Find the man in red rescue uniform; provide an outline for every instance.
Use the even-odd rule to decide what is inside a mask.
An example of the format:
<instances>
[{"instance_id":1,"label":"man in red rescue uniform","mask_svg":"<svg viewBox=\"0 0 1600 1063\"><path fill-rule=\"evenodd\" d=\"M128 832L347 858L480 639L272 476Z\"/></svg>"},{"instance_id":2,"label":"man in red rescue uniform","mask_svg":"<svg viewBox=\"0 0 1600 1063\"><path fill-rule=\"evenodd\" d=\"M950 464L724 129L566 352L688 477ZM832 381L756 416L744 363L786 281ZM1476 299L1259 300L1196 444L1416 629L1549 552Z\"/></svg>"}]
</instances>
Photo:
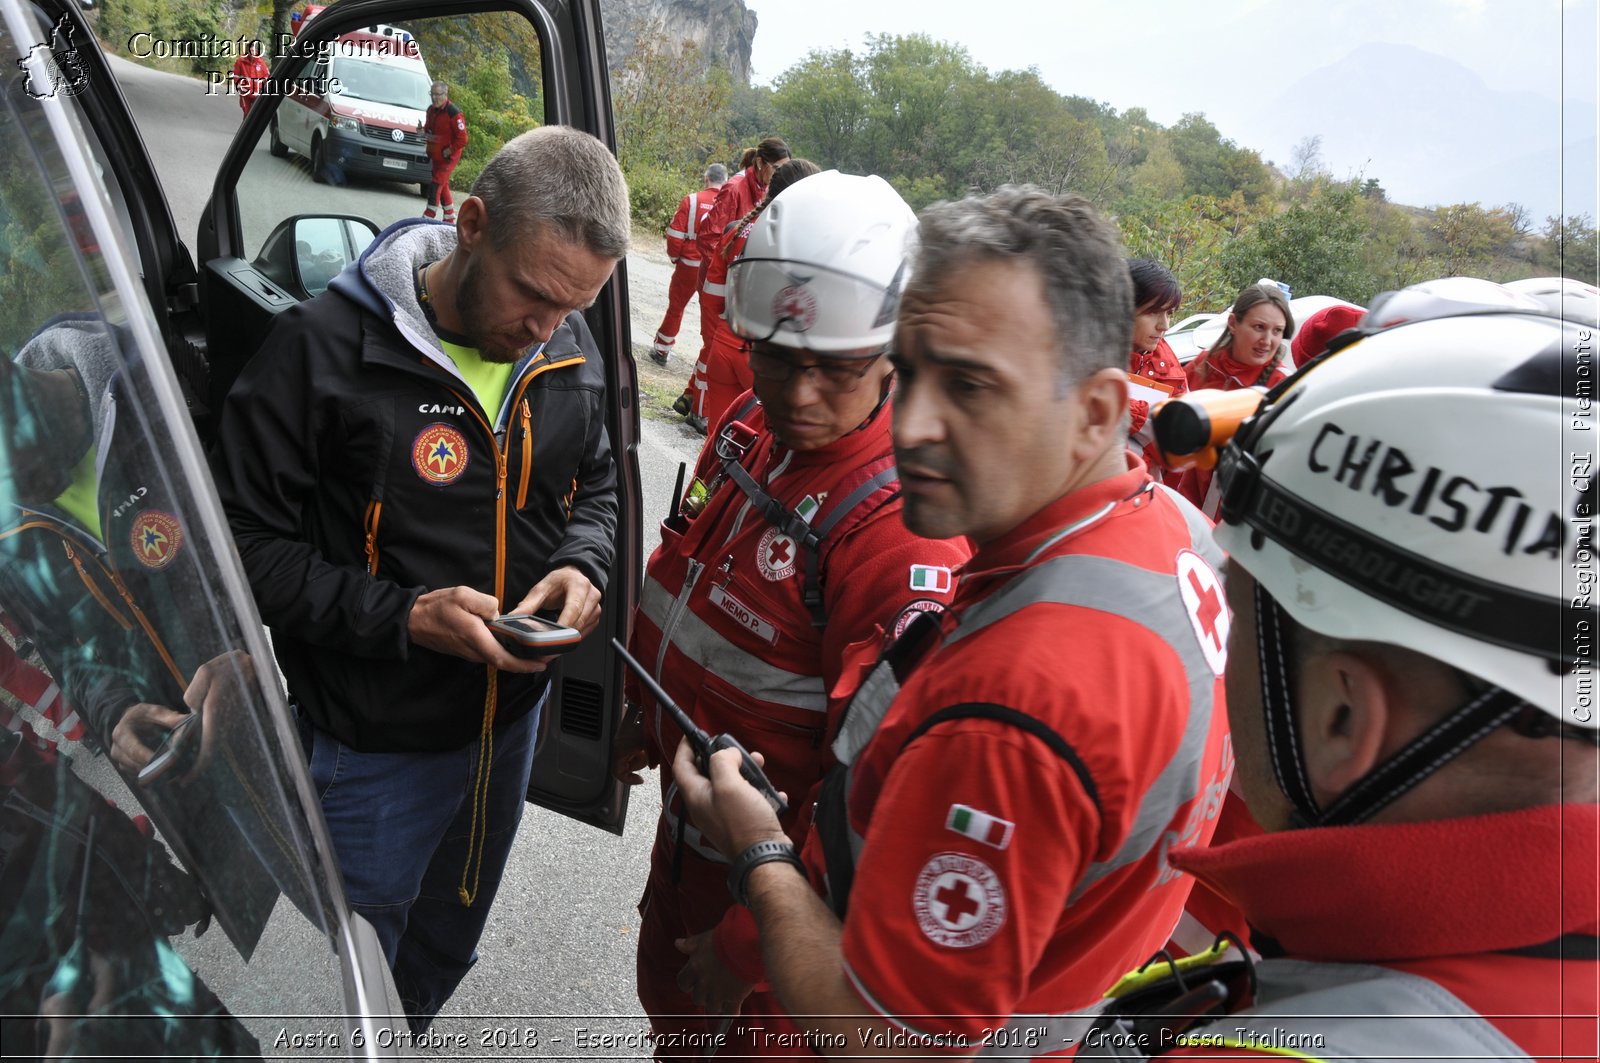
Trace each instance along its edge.
<instances>
[{"instance_id":1,"label":"man in red rescue uniform","mask_svg":"<svg viewBox=\"0 0 1600 1063\"><path fill-rule=\"evenodd\" d=\"M1189 888L1167 856L1207 841L1231 771L1221 679L1228 619L1207 524L1192 508L1155 482L1126 445L1126 362L1134 310L1128 268L1114 229L1081 198L1013 187L927 210L893 346L897 383L894 440L907 526L927 536L970 536L977 544L948 611L913 624L871 671L844 714L801 861L766 803L720 752L703 776L680 744L673 767L692 819L733 862L728 882L758 923L765 970L800 1044L820 1053L967 1057L987 1047L1021 1058L1066 1049L1053 1017L1092 1004L1118 977L1156 952L1177 920ZM736 1051L786 1052L764 1016Z\"/></svg>"},{"instance_id":2,"label":"man in red rescue uniform","mask_svg":"<svg viewBox=\"0 0 1600 1063\"><path fill-rule=\"evenodd\" d=\"M428 156L433 167L428 205L423 214L423 218L436 219L442 204L444 222L452 224L457 220L453 197L449 184L450 178L459 163L469 139L464 114L449 100L447 84L441 81L433 81L430 90L431 103L425 115L423 132Z\"/></svg>"},{"instance_id":3,"label":"man in red rescue uniform","mask_svg":"<svg viewBox=\"0 0 1600 1063\"><path fill-rule=\"evenodd\" d=\"M1383 294L1338 349L1276 387L1220 456L1224 503L1215 537L1230 554L1227 591L1233 614L1227 702L1238 753L1237 783L1266 834L1175 855L1174 863L1240 905L1262 959L1246 964L1233 953L1185 968L1181 987L1158 965L1126 987L1143 995L1109 1004L1115 1024L1089 1032L1082 1041L1194 1059L1596 1059L1600 1005L1600 721L1585 690L1596 668L1592 597L1594 554L1563 542L1574 522L1593 529L1593 483L1569 477L1565 454L1594 451L1579 367L1592 356L1593 309L1534 303L1488 282L1455 277ZM1385 491L1355 490L1349 472L1382 440ZM1473 508L1475 520L1449 531L1452 504ZM1438 503L1434 478L1455 482L1451 503Z\"/></svg>"},{"instance_id":4,"label":"man in red rescue uniform","mask_svg":"<svg viewBox=\"0 0 1600 1063\"><path fill-rule=\"evenodd\" d=\"M767 774L791 795L790 810L775 829L800 834L806 796L827 767L846 659L877 650L916 617L941 610L950 599L956 569L970 553L964 539L931 540L906 530L889 434L894 378L885 357L915 228L914 214L884 180L829 171L796 183L770 204L749 236L747 256L754 264L730 277L729 323L749 341L754 387L712 429L680 508L663 526L661 544L648 563L631 648L703 730L727 734L765 753ZM643 900L637 971L639 996L652 1021L657 1058L698 1058L718 1024L680 988L686 963L713 963L731 928L718 927L730 908L727 858L683 813L669 758L683 732L636 684L629 688L639 712L631 742L619 743L619 775L661 761L662 811ZM717 1010L736 1005L750 985L728 989Z\"/></svg>"},{"instance_id":5,"label":"man in red rescue uniform","mask_svg":"<svg viewBox=\"0 0 1600 1063\"><path fill-rule=\"evenodd\" d=\"M727 180L727 169L722 163L713 163L705 171L703 189L685 196L680 203L666 231L666 250L675 268L669 286L669 305L655 336L650 355L653 362L663 366L667 364L680 327L684 310L690 298L697 293L701 275L701 261L697 235L711 211L718 193Z\"/></svg>"},{"instance_id":6,"label":"man in red rescue uniform","mask_svg":"<svg viewBox=\"0 0 1600 1063\"><path fill-rule=\"evenodd\" d=\"M232 77L243 113L247 116L263 82L270 76L270 69L262 54L262 47L259 41L246 42L232 69Z\"/></svg>"}]
</instances>

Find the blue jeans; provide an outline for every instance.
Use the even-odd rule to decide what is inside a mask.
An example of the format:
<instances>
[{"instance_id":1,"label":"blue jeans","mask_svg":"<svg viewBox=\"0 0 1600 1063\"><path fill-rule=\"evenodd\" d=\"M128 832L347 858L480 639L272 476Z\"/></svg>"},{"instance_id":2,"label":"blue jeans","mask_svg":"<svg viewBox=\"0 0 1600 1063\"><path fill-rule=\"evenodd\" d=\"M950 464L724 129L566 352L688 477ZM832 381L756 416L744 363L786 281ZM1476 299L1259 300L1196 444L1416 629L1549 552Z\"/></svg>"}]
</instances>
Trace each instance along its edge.
<instances>
[{"instance_id":1,"label":"blue jeans","mask_svg":"<svg viewBox=\"0 0 1600 1063\"><path fill-rule=\"evenodd\" d=\"M486 798L478 813L482 866L470 867L481 739L460 750L438 753L367 753L354 750L325 732L310 729L310 772L334 846L351 906L375 928L414 1033L424 1031L478 958L476 948L507 861L525 801L537 728L544 698L520 721L494 732ZM462 889L477 890L470 905L463 903Z\"/></svg>"}]
</instances>

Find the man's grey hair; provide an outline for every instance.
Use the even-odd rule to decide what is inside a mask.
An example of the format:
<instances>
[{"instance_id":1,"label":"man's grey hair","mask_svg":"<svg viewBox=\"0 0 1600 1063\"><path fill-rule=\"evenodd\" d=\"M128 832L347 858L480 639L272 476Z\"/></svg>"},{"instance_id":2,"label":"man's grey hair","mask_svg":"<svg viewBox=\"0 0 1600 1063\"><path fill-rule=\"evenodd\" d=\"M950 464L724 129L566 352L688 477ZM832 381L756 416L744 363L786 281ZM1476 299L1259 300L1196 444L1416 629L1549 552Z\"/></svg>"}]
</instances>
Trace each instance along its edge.
<instances>
[{"instance_id":1,"label":"man's grey hair","mask_svg":"<svg viewBox=\"0 0 1600 1063\"><path fill-rule=\"evenodd\" d=\"M920 215L919 245L910 284L915 290L934 291L965 266L988 261L1029 263L1038 273L1055 326L1060 364L1056 389L1059 396L1104 367L1127 367L1134 314L1132 284L1117 229L1078 194L1052 195L1032 185L1007 185L992 193L929 206Z\"/></svg>"},{"instance_id":2,"label":"man's grey hair","mask_svg":"<svg viewBox=\"0 0 1600 1063\"><path fill-rule=\"evenodd\" d=\"M726 183L728 176L727 166L719 162L711 164L705 172L704 179L707 185L719 186Z\"/></svg>"},{"instance_id":3,"label":"man's grey hair","mask_svg":"<svg viewBox=\"0 0 1600 1063\"><path fill-rule=\"evenodd\" d=\"M430 86L430 92L439 91L445 93L448 97L448 85L441 80L434 80Z\"/></svg>"},{"instance_id":4,"label":"man's grey hair","mask_svg":"<svg viewBox=\"0 0 1600 1063\"><path fill-rule=\"evenodd\" d=\"M597 138L576 128L546 125L524 133L507 142L489 161L472 187L471 194L481 199L486 207L488 235L496 250L550 228L563 240L579 245L595 254L621 260L627 253L630 237L630 205L627 185L617 160Z\"/></svg>"}]
</instances>

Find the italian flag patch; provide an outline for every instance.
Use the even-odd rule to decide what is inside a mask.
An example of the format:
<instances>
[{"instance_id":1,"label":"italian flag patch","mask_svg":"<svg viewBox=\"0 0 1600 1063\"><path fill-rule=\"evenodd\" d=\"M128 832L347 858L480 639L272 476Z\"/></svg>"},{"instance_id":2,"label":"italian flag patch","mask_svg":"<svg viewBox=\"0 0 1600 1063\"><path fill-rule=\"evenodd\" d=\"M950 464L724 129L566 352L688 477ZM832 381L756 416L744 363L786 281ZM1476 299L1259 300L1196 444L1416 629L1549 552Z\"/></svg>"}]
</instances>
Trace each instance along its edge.
<instances>
[{"instance_id":1,"label":"italian flag patch","mask_svg":"<svg viewBox=\"0 0 1600 1063\"><path fill-rule=\"evenodd\" d=\"M947 593L952 587L952 571L947 567L920 565L910 566L910 580L909 585L911 589L938 594Z\"/></svg>"},{"instance_id":2,"label":"italian flag patch","mask_svg":"<svg viewBox=\"0 0 1600 1063\"><path fill-rule=\"evenodd\" d=\"M1009 844L1014 828L1014 823L961 804L950 806L946 823L948 829L998 849L1005 849Z\"/></svg>"}]
</instances>

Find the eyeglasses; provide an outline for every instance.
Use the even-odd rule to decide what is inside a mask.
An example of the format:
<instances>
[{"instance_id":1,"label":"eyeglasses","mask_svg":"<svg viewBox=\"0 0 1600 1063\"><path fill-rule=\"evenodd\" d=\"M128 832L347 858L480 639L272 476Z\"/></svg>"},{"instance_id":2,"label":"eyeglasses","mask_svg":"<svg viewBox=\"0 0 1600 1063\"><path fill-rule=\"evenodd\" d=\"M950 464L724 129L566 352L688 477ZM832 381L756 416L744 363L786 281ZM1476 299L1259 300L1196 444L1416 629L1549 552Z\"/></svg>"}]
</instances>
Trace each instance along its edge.
<instances>
[{"instance_id":1,"label":"eyeglasses","mask_svg":"<svg viewBox=\"0 0 1600 1063\"><path fill-rule=\"evenodd\" d=\"M806 374L806 378L818 391L828 393L848 393L856 390L873 365L882 356L882 352L860 359L822 361L801 365L773 352L772 348L747 345L749 364L754 376L764 381L778 385L786 385L796 373Z\"/></svg>"}]
</instances>

